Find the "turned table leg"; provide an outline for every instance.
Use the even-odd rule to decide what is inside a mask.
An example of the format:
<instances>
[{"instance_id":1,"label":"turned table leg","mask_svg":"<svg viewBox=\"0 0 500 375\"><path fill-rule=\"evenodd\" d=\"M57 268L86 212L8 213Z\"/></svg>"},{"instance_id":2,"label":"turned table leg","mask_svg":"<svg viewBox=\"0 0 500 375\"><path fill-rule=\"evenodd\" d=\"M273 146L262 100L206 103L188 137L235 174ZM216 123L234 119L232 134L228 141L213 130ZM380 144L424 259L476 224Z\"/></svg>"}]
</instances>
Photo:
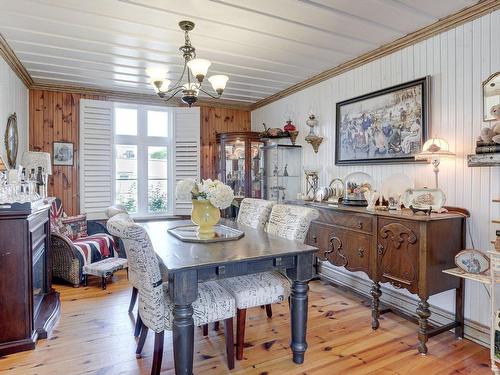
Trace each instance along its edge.
<instances>
[{"instance_id":1,"label":"turned table leg","mask_svg":"<svg viewBox=\"0 0 500 375\"><path fill-rule=\"evenodd\" d=\"M380 285L378 282L374 282L371 289L372 301L372 329L375 330L379 328L379 321L380 311L379 307L380 303L380 298L382 294L380 287Z\"/></svg>"},{"instance_id":2,"label":"turned table leg","mask_svg":"<svg viewBox=\"0 0 500 375\"><path fill-rule=\"evenodd\" d=\"M426 299L421 299L418 306L416 310L418 317L419 325L418 336L419 344L418 349L419 353L423 354L423 355L427 354L428 350L426 344L428 340L428 318L432 315L429 309L429 305Z\"/></svg>"},{"instance_id":3,"label":"turned table leg","mask_svg":"<svg viewBox=\"0 0 500 375\"><path fill-rule=\"evenodd\" d=\"M308 286L307 282L297 281L293 281L291 295L291 315L292 335L291 348L293 352L293 361L298 364L304 363L304 354L307 348L306 335L307 328L308 302Z\"/></svg>"}]
</instances>

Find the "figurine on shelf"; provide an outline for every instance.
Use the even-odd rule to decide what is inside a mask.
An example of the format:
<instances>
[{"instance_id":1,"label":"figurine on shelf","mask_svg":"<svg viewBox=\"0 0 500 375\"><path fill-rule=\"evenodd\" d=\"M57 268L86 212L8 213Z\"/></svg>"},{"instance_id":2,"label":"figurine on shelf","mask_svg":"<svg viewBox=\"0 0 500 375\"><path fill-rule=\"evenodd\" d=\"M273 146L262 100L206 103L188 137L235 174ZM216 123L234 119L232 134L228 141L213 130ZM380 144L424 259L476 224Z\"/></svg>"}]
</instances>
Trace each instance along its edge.
<instances>
[{"instance_id":1,"label":"figurine on shelf","mask_svg":"<svg viewBox=\"0 0 500 375\"><path fill-rule=\"evenodd\" d=\"M278 176L278 167L276 163L274 166L273 172L273 176Z\"/></svg>"},{"instance_id":2,"label":"figurine on shelf","mask_svg":"<svg viewBox=\"0 0 500 375\"><path fill-rule=\"evenodd\" d=\"M288 164L286 164L284 168L283 175L285 177L289 176L287 169Z\"/></svg>"}]
</instances>

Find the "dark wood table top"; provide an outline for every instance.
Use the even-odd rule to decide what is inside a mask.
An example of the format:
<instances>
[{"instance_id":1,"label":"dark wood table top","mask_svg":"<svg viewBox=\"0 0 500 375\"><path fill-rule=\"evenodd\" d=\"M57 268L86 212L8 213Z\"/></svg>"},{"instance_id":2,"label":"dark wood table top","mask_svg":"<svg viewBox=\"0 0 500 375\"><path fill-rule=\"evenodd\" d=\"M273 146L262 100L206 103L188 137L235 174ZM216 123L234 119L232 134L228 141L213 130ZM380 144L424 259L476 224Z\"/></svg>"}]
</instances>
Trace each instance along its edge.
<instances>
[{"instance_id":1,"label":"dark wood table top","mask_svg":"<svg viewBox=\"0 0 500 375\"><path fill-rule=\"evenodd\" d=\"M191 220L157 221L144 222L140 224L145 228L149 235L156 253L158 254L167 270L171 272L213 265L213 266L230 263L304 253L315 252L317 248L295 241L271 235L264 231L241 225L229 220L222 219L221 224L236 228L245 232L245 236L239 240L211 243L195 243L183 242L166 231L175 226L192 224Z\"/></svg>"}]
</instances>

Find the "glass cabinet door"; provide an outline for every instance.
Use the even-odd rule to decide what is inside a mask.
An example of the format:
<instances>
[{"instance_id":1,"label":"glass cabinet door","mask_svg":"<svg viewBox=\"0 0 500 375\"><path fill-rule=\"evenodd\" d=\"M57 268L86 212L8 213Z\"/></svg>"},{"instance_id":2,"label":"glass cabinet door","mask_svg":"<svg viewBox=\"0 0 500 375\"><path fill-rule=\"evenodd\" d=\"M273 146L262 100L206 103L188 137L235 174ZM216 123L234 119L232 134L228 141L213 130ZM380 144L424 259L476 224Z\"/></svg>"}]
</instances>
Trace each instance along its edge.
<instances>
[{"instance_id":1,"label":"glass cabinet door","mask_svg":"<svg viewBox=\"0 0 500 375\"><path fill-rule=\"evenodd\" d=\"M236 140L237 141L225 142L224 147L225 156L224 163L225 182L232 188L236 199L245 197L245 150L246 152L245 142Z\"/></svg>"},{"instance_id":2,"label":"glass cabinet door","mask_svg":"<svg viewBox=\"0 0 500 375\"><path fill-rule=\"evenodd\" d=\"M263 167L261 163L262 155L262 148L264 144L261 142L251 142L250 147L250 177L251 181L250 188L250 197L255 198L262 199L264 195L263 188Z\"/></svg>"}]
</instances>

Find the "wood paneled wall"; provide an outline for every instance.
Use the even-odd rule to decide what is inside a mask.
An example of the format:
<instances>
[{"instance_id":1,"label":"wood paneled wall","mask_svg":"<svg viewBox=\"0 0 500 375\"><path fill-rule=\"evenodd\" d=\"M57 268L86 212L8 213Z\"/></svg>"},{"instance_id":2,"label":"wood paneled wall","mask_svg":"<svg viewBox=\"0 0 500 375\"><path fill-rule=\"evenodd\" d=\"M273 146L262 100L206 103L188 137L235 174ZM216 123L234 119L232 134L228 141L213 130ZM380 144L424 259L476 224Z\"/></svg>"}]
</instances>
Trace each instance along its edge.
<instances>
[{"instance_id":1,"label":"wood paneled wall","mask_svg":"<svg viewBox=\"0 0 500 375\"><path fill-rule=\"evenodd\" d=\"M29 149L33 151L44 151L53 154L53 142L70 142L74 144L74 166L53 166L52 175L49 180L48 195L61 198L65 212L69 215L79 214L79 171L78 167L79 133L79 99L86 99L105 100L105 97L94 95L86 95L36 90L30 90L29 95Z\"/></svg>"},{"instance_id":2,"label":"wood paneled wall","mask_svg":"<svg viewBox=\"0 0 500 375\"><path fill-rule=\"evenodd\" d=\"M251 131L251 120L250 111L238 109L230 109L207 107L201 107L201 161L201 178L215 178L216 168L216 156L217 154L216 139L216 133L242 131Z\"/></svg>"},{"instance_id":3,"label":"wood paneled wall","mask_svg":"<svg viewBox=\"0 0 500 375\"><path fill-rule=\"evenodd\" d=\"M29 149L33 151L43 151L53 154L53 142L70 142L74 144L74 166L53 166L53 174L49 180L49 195L59 197L62 201L65 212L69 215L79 214L79 162L78 158L79 144L79 99L107 100L106 96L80 94L31 89L29 93ZM205 178L212 177L215 173L215 132L220 132L250 130L250 112L246 110L205 107L201 107L201 176Z\"/></svg>"}]
</instances>

